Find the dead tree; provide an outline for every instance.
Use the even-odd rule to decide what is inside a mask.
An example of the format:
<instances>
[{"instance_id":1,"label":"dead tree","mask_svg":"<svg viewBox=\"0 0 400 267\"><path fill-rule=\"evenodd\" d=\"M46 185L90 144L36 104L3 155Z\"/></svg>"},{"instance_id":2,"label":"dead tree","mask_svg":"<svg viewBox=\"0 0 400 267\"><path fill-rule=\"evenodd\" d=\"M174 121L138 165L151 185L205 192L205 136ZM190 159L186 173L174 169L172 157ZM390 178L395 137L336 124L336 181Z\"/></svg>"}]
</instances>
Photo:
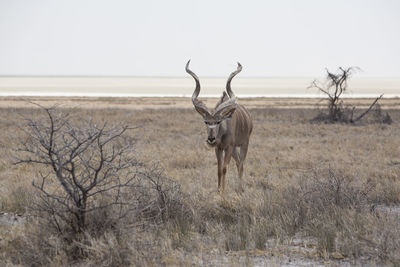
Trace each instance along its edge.
<instances>
[{"instance_id":1,"label":"dead tree","mask_svg":"<svg viewBox=\"0 0 400 267\"><path fill-rule=\"evenodd\" d=\"M320 82L321 81L314 80L308 88L315 88L328 96L328 112L327 116L318 116L318 119L322 119L331 122L345 122L354 123L360 120L372 109L379 99L383 98L383 94L376 98L366 111L355 118L354 117L355 106L348 109L344 109L342 97L348 88L348 80L351 76L354 71L359 68L354 67L350 67L346 69L339 67L337 73L333 73L326 69L327 75L325 84Z\"/></svg>"},{"instance_id":2,"label":"dead tree","mask_svg":"<svg viewBox=\"0 0 400 267\"><path fill-rule=\"evenodd\" d=\"M163 178L146 169L136 158L132 142L124 135L131 127L120 125L109 126L105 123L98 125L90 120L77 122L72 120L68 114L59 113L55 108L47 108L40 106L46 115L41 119L26 119L27 125L21 128L26 133L26 138L19 149L18 160L15 164L32 164L41 166L38 179L33 185L40 193L40 202L36 203L35 208L41 212L45 212L52 219L52 224L61 232L65 231L65 225L74 233L80 233L86 230L88 213L113 207L113 216L121 218L129 212L135 211L140 216L164 216L168 198L164 190Z\"/></svg>"}]
</instances>

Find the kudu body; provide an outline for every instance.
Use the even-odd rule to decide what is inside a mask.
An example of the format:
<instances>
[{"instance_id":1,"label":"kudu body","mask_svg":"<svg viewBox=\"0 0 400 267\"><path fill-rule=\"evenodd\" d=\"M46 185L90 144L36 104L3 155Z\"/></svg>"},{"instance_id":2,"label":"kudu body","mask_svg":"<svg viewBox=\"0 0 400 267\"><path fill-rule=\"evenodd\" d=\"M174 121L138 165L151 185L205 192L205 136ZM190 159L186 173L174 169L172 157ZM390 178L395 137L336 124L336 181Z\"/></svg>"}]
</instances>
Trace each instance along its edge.
<instances>
[{"instance_id":1,"label":"kudu body","mask_svg":"<svg viewBox=\"0 0 400 267\"><path fill-rule=\"evenodd\" d=\"M225 179L228 165L232 156L236 162L240 183L240 188L242 188L243 165L247 154L250 136L252 131L253 125L251 117L246 108L236 102L236 98L231 88L231 81L235 75L241 71L242 67L239 62L236 71L232 72L227 81L226 90L215 107L211 112L201 101L197 99L200 92L200 83L198 77L189 68L190 59L186 65L186 71L195 79L196 87L192 97L193 104L198 113L202 116L206 125L208 137L207 142L209 146L215 147L215 151L218 165L218 192L225 191Z\"/></svg>"}]
</instances>

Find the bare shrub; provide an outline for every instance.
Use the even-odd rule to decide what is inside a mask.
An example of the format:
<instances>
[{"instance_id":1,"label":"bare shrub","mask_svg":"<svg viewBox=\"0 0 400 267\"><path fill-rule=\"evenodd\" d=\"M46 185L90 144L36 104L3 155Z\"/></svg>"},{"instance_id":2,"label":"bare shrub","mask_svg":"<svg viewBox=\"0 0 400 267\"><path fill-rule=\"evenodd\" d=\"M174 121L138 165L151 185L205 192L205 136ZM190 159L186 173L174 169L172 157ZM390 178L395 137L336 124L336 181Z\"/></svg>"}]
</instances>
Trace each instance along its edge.
<instances>
[{"instance_id":1,"label":"bare shrub","mask_svg":"<svg viewBox=\"0 0 400 267\"><path fill-rule=\"evenodd\" d=\"M391 117L388 112L383 112L380 104L378 103L376 103L373 112L373 121L380 123L388 124L392 124L393 122L392 118Z\"/></svg>"},{"instance_id":2,"label":"bare shrub","mask_svg":"<svg viewBox=\"0 0 400 267\"><path fill-rule=\"evenodd\" d=\"M78 119L55 108L40 107L44 115L37 119L25 118L26 125L20 128L26 133L19 150L17 164L30 164L38 167L38 176L32 183L37 193L31 206L32 220L39 222L38 227L43 229L30 234L27 240L18 241L17 247L23 244L33 249L27 250L23 259L29 260L36 257L34 247L47 248L51 252L58 254L53 244L44 241L51 237L58 240L58 249L67 255L67 262L89 257L92 253L91 242L95 239L107 244L98 248L106 259L114 259L110 264L124 265L123 256L120 252L129 249L124 244L126 229L141 229L147 231L170 222L190 221L192 211L187 208L179 185L163 175L163 170L157 165L148 166L138 159L132 139L125 134L131 127L120 125L97 124L91 120ZM48 258L44 258L38 254L37 262L49 264ZM115 245L118 250L107 250Z\"/></svg>"},{"instance_id":3,"label":"bare shrub","mask_svg":"<svg viewBox=\"0 0 400 267\"><path fill-rule=\"evenodd\" d=\"M337 238L342 232L347 230L350 225L348 221L349 217L354 218L348 214L358 215L361 218L365 212L369 210L368 204L370 199L369 195L374 186L369 183L364 183L356 182L354 178L344 175L342 172L329 168L326 170L314 170L311 176L303 179L300 184L301 197L299 201L305 214L305 218L302 227L308 234L316 238L319 250L323 256L336 251Z\"/></svg>"},{"instance_id":4,"label":"bare shrub","mask_svg":"<svg viewBox=\"0 0 400 267\"><path fill-rule=\"evenodd\" d=\"M329 168L324 171L314 171L312 175L300 182L300 188L301 196L299 200L300 205L305 212L301 227L308 235L316 238L321 255L327 257L333 252L338 252L344 256L358 258L373 256L376 262L380 261L390 263L396 262L400 255L394 251L398 251L399 245L398 239L400 233L394 224L398 224L395 218L391 218L384 214L377 212L371 212L371 207L374 207L372 192L375 188L375 185L369 182L361 182L352 177L346 176L342 172Z\"/></svg>"},{"instance_id":5,"label":"bare shrub","mask_svg":"<svg viewBox=\"0 0 400 267\"><path fill-rule=\"evenodd\" d=\"M354 177L344 175L343 173L337 170L335 172L331 167L326 170L314 170L311 176L302 180L301 183L301 188L302 196L301 201L305 202L306 206L312 209L311 213L317 213L322 212L332 205L342 208L354 208L359 210L365 207L369 202L369 196L375 184L367 183L362 184L355 181Z\"/></svg>"},{"instance_id":6,"label":"bare shrub","mask_svg":"<svg viewBox=\"0 0 400 267\"><path fill-rule=\"evenodd\" d=\"M283 241L289 240L298 233L315 239L318 250L321 256L328 257L334 252L340 253L347 256L358 258L364 255L374 255L378 257L374 250L380 243L379 238L371 233L368 229L372 225L382 225L377 222L377 218L370 211L372 204L372 198L371 193L374 189L374 185L369 182L362 182L339 171L331 168L321 170L315 170L300 179L299 184L288 186L279 191L275 190L267 190L264 195L264 202L255 211L256 222L252 225L246 225L249 229L248 240L249 245L253 242L255 247L260 248L264 247L269 238ZM374 240L369 243L365 240Z\"/></svg>"},{"instance_id":7,"label":"bare shrub","mask_svg":"<svg viewBox=\"0 0 400 267\"><path fill-rule=\"evenodd\" d=\"M113 206L119 217L123 217L129 209L131 201L125 197L141 178L139 176L141 164L133 155L133 144L122 135L130 128L126 126L114 126L108 127L105 122L99 126L91 121L82 121L77 125L72 124L69 114L58 113L56 109L41 107L47 118L37 119L26 119L27 124L25 130L26 138L19 150L20 152L19 159L16 164L22 163L39 165L43 167L39 174L39 179L31 184L40 192L40 202L36 202L35 209L48 214L56 228L62 233L62 223L67 224L72 232L77 233L83 232L86 228L87 213Z\"/></svg>"},{"instance_id":8,"label":"bare shrub","mask_svg":"<svg viewBox=\"0 0 400 267\"><path fill-rule=\"evenodd\" d=\"M328 122L332 123L336 122L353 123L359 121L368 113L369 113L374 106L380 112L375 112L374 117L376 118L376 122L392 124L392 120L390 116L387 112L384 116L381 111L380 106L376 106L378 100L382 98L383 94L376 98L370 106L358 116L354 117L355 106L344 106L342 98L343 94L348 90L348 80L357 68L351 67L345 69L340 66L336 73L331 72L326 68L327 75L325 83L315 80L311 84L308 88L314 88L328 96L328 114L320 113L311 121L320 122Z\"/></svg>"}]
</instances>

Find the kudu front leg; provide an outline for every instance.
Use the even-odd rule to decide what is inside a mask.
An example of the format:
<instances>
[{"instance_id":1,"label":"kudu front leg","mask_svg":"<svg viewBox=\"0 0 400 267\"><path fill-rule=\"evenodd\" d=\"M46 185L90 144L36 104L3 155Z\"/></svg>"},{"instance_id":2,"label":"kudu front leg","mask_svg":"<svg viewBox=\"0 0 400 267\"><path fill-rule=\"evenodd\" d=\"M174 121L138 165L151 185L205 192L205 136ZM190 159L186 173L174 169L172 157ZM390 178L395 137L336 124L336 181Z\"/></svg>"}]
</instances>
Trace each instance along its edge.
<instances>
[{"instance_id":1,"label":"kudu front leg","mask_svg":"<svg viewBox=\"0 0 400 267\"><path fill-rule=\"evenodd\" d=\"M216 147L215 150L216 155L217 159L218 171L218 192L221 192L221 184L223 168L222 162L223 156L223 150Z\"/></svg>"}]
</instances>

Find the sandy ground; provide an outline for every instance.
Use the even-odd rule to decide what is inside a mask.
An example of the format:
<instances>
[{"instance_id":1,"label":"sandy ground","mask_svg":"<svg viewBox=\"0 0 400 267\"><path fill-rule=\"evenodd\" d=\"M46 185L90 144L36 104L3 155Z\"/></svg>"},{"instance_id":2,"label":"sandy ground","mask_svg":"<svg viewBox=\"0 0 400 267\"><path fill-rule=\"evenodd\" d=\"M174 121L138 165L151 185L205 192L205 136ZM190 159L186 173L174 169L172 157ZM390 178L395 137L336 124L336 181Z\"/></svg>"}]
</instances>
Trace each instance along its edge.
<instances>
[{"instance_id":1,"label":"sandy ground","mask_svg":"<svg viewBox=\"0 0 400 267\"><path fill-rule=\"evenodd\" d=\"M188 75L183 72L183 77L0 77L0 96L15 95L24 95L79 96L160 96L191 96L194 89L194 80ZM313 80L317 79L323 81L325 73L321 72L321 77L264 77L255 78L240 76L233 80L232 85L235 94L239 96L265 96L270 97L293 96L310 97L319 96L318 90L312 89L307 89ZM396 78L361 78L356 75L349 82L347 94L351 97L375 97L383 93L388 97L400 96L400 77ZM202 77L201 73L196 73L200 76L201 90L200 96L220 96L225 87L227 76L219 78Z\"/></svg>"},{"instance_id":2,"label":"sandy ground","mask_svg":"<svg viewBox=\"0 0 400 267\"><path fill-rule=\"evenodd\" d=\"M148 109L193 108L191 99L187 97L143 97L139 98L125 97L118 98L100 97L0 97L0 108L21 108L29 106L34 106L29 102L34 102L44 106L61 105L64 107L71 107L89 109L99 109L103 108L110 109L130 109L139 110ZM290 109L323 107L326 103L324 99L308 98L263 98L248 98L238 99L239 103L243 104L250 109L279 108ZM384 109L400 109L400 98L384 98L379 101ZM366 108L372 103L373 99L364 98L366 99L345 99L344 104L353 105L359 108ZM212 108L217 103L218 98L200 98L208 107Z\"/></svg>"}]
</instances>

